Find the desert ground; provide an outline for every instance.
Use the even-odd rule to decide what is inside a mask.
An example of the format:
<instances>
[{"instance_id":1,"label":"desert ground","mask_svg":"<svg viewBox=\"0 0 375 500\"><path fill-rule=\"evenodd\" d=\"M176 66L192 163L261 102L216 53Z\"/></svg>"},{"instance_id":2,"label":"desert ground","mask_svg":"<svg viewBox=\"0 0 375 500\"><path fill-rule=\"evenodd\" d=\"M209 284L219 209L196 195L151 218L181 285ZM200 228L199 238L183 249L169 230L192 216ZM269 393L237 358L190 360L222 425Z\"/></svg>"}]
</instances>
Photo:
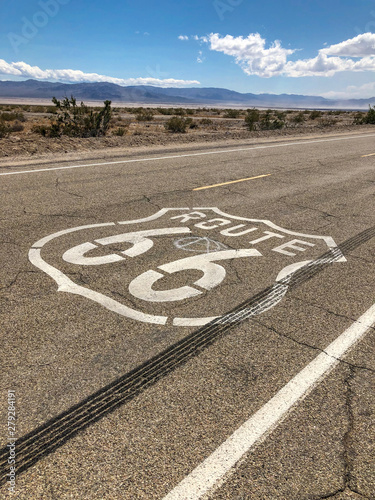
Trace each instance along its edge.
<instances>
[{"instance_id":1,"label":"desert ground","mask_svg":"<svg viewBox=\"0 0 375 500\"><path fill-rule=\"evenodd\" d=\"M162 106L158 107L112 107L112 115L106 135L99 137L75 137L64 135L60 137L48 137L48 128L56 119L56 107L47 101L29 103L25 102L17 104L9 100L0 106L0 157L29 158L39 156L49 157L54 154L95 151L111 148L131 148L151 146L160 146L223 141L230 142L242 141L250 138L259 139L273 137L277 138L306 134L323 135L334 132L368 131L373 129L373 125L361 123L367 112L355 111L271 110L259 110L259 122L255 124L254 129L250 131L245 123L246 109L214 108L174 108ZM187 120L185 132L174 133L166 129L166 124L174 116ZM97 111L101 107L93 106L89 109Z\"/></svg>"}]
</instances>

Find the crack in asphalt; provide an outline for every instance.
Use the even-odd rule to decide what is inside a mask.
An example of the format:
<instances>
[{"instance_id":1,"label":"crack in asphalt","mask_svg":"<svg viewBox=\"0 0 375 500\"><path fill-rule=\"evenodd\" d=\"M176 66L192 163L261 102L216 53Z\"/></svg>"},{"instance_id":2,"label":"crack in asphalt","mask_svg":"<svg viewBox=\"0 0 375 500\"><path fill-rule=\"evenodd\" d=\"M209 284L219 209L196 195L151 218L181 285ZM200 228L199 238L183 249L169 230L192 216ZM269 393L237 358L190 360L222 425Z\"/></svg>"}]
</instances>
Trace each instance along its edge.
<instances>
[{"instance_id":1,"label":"crack in asphalt","mask_svg":"<svg viewBox=\"0 0 375 500\"><path fill-rule=\"evenodd\" d=\"M60 192L63 193L67 194L71 196L81 198L81 199L85 197L84 196L74 193L71 192L63 189L60 184L61 184L60 181L59 177L57 175L55 185L55 189Z\"/></svg>"},{"instance_id":2,"label":"crack in asphalt","mask_svg":"<svg viewBox=\"0 0 375 500\"><path fill-rule=\"evenodd\" d=\"M354 428L354 421L353 400L355 395L353 390L352 383L355 377L358 367L349 364L348 373L344 380L345 392L345 404L347 424L347 428L343 435L342 446L343 444L342 461L344 466L343 483L342 487L328 494L314 497L314 500L333 499L344 494L350 495L350 498L354 498L370 500L370 498L360 493L354 485L353 465L351 439Z\"/></svg>"},{"instance_id":3,"label":"crack in asphalt","mask_svg":"<svg viewBox=\"0 0 375 500\"><path fill-rule=\"evenodd\" d=\"M339 495L347 493L353 500L358 499L358 500L362 499L367 500L371 500L370 498L350 489L351 488L347 487L343 489L341 488L333 492L326 495L315 497L311 500L319 500L334 499ZM354 497L352 496L353 492L356 496Z\"/></svg>"},{"instance_id":4,"label":"crack in asphalt","mask_svg":"<svg viewBox=\"0 0 375 500\"><path fill-rule=\"evenodd\" d=\"M348 315L341 314L331 310L324 306L306 299L301 297L293 296L291 294L290 298L292 298L298 301L316 308L336 317L346 319L351 321L354 322L356 321L356 318L347 316Z\"/></svg>"},{"instance_id":5,"label":"crack in asphalt","mask_svg":"<svg viewBox=\"0 0 375 500\"><path fill-rule=\"evenodd\" d=\"M66 272L65 274L68 276L78 276L78 280L77 281L83 284L87 285L91 284L90 283L87 278L83 275L82 271L77 271L79 272Z\"/></svg>"},{"instance_id":6,"label":"crack in asphalt","mask_svg":"<svg viewBox=\"0 0 375 500\"><path fill-rule=\"evenodd\" d=\"M374 260L369 260L365 258L358 256L354 255L350 255L352 256L350 257L358 260L360 260L367 263L368 264L374 265Z\"/></svg>"},{"instance_id":7,"label":"crack in asphalt","mask_svg":"<svg viewBox=\"0 0 375 500\"><path fill-rule=\"evenodd\" d=\"M162 209L161 206L156 203L150 200L152 199L146 195L143 195L143 199L144 199L150 204L155 207L160 211Z\"/></svg>"},{"instance_id":8,"label":"crack in asphalt","mask_svg":"<svg viewBox=\"0 0 375 500\"><path fill-rule=\"evenodd\" d=\"M354 498L370 500L370 498L364 495L357 490L353 484L354 481L353 468L351 437L354 427L354 423L353 400L355 395L353 390L352 383L356 375L357 367L352 365L349 366L348 374L345 378L344 382L345 388L345 405L347 420L347 428L343 436L343 448L342 459L344 466L343 487L327 495L317 497L315 500L334 498L344 493L348 494L352 498L352 494L356 495Z\"/></svg>"},{"instance_id":9,"label":"crack in asphalt","mask_svg":"<svg viewBox=\"0 0 375 500\"><path fill-rule=\"evenodd\" d=\"M351 462L351 437L354 425L353 400L354 395L353 393L352 382L356 374L356 370L353 366L349 366L348 376L346 377L344 382L346 387L345 398L345 406L347 414L347 423L348 421L347 429L343 437L343 461L345 469L344 476L344 482L345 488L343 489L349 488L352 492L353 490L351 487L353 480L353 466Z\"/></svg>"},{"instance_id":10,"label":"crack in asphalt","mask_svg":"<svg viewBox=\"0 0 375 500\"><path fill-rule=\"evenodd\" d=\"M332 217L333 218L341 218L341 217L327 212L314 207L311 207L297 203L283 201L283 203L287 204L289 206L293 206L307 210L309 210L322 214L324 218Z\"/></svg>"},{"instance_id":11,"label":"crack in asphalt","mask_svg":"<svg viewBox=\"0 0 375 500\"><path fill-rule=\"evenodd\" d=\"M18 279L21 274L38 274L38 271L28 270L21 270L19 271L18 271L13 279L6 285L0 288L0 291L3 290L9 289L10 288L16 283Z\"/></svg>"},{"instance_id":12,"label":"crack in asphalt","mask_svg":"<svg viewBox=\"0 0 375 500\"><path fill-rule=\"evenodd\" d=\"M23 210L23 214L26 215L36 215L42 217L55 217L74 218L86 218L86 216L81 215L67 214L69 213L61 214L45 214L37 212L33 212L27 211L26 207L24 207ZM22 217L22 215L18 216L15 217L17 218Z\"/></svg>"},{"instance_id":13,"label":"crack in asphalt","mask_svg":"<svg viewBox=\"0 0 375 500\"><path fill-rule=\"evenodd\" d=\"M367 371L371 373L375 373L375 369L370 368L365 366L359 365L346 361L345 359L337 358L327 353L324 349L312 344L297 339L291 336L292 334L281 333L275 328L264 323L260 319L251 318L250 322L251 321L263 327L279 336L287 339L299 345L319 352L320 353L324 353L331 358L338 362L350 367L350 368ZM369 328L374 329L374 326ZM294 332L298 331L296 329Z\"/></svg>"}]
</instances>

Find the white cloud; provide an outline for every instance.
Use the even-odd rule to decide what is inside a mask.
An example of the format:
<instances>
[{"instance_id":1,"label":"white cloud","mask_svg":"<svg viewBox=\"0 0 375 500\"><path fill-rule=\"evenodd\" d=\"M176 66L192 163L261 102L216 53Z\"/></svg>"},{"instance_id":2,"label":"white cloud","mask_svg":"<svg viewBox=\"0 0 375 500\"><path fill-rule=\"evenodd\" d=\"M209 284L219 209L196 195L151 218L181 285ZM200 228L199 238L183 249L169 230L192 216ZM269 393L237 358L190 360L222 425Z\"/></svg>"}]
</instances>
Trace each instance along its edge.
<instances>
[{"instance_id":1,"label":"white cloud","mask_svg":"<svg viewBox=\"0 0 375 500\"><path fill-rule=\"evenodd\" d=\"M331 99L366 99L375 97L375 82L371 82L358 86L349 86L343 91L332 91L322 94L322 96Z\"/></svg>"},{"instance_id":2,"label":"white cloud","mask_svg":"<svg viewBox=\"0 0 375 500\"><path fill-rule=\"evenodd\" d=\"M287 57L296 51L282 48L280 42L276 41L268 48L266 48L266 40L261 37L259 33L251 34L246 38L241 37L243 36L235 37L228 35L222 37L218 34L213 33L208 36L208 40L211 50L220 52L234 57L245 73L249 75L257 75L263 77L269 77L281 74L287 61Z\"/></svg>"},{"instance_id":3,"label":"white cloud","mask_svg":"<svg viewBox=\"0 0 375 500\"><path fill-rule=\"evenodd\" d=\"M357 72L370 71L375 71L375 34L367 33L346 41L321 49L316 57L308 59L301 59L294 61L288 61L288 56L292 55L297 50L283 48L280 41L276 40L266 49L266 41L259 33L251 34L245 38L241 36L235 37L228 35L222 37L218 34L212 33L206 37L200 37L199 40L210 44L210 49L233 57L247 75L255 75L266 78L276 76L300 77L313 76L332 76L338 72L347 71Z\"/></svg>"},{"instance_id":4,"label":"white cloud","mask_svg":"<svg viewBox=\"0 0 375 500\"><path fill-rule=\"evenodd\" d=\"M292 62L290 61L285 65L284 74L291 77L318 76L323 76L330 77L334 75L338 72L349 71L354 72L375 71L375 56L364 57L358 60L354 60L349 58L333 57L329 57L325 54L320 52L318 56L312 59L300 60Z\"/></svg>"},{"instance_id":5,"label":"white cloud","mask_svg":"<svg viewBox=\"0 0 375 500\"><path fill-rule=\"evenodd\" d=\"M185 35L179 35L178 38L180 40L185 41L189 40L189 37Z\"/></svg>"},{"instance_id":6,"label":"white cloud","mask_svg":"<svg viewBox=\"0 0 375 500\"><path fill-rule=\"evenodd\" d=\"M358 57L375 56L375 33L371 33L367 33L361 34L353 38L320 50L320 53L327 55L331 55L349 57Z\"/></svg>"},{"instance_id":7,"label":"white cloud","mask_svg":"<svg viewBox=\"0 0 375 500\"><path fill-rule=\"evenodd\" d=\"M199 63L203 63L205 59L204 55L203 57L203 53L201 50L198 52L197 61Z\"/></svg>"},{"instance_id":8,"label":"white cloud","mask_svg":"<svg viewBox=\"0 0 375 500\"><path fill-rule=\"evenodd\" d=\"M0 59L0 75L9 75L21 77L25 77L40 80L57 80L63 82L77 83L84 82L108 82L124 86L129 85L152 85L162 87L166 87L173 86L180 87L200 84L200 82L195 80L182 80L170 78L162 79L151 77L144 77L123 79L102 75L95 73L85 73L79 70L65 69L59 70L49 69L43 70L36 66L32 66L24 62L16 62L8 63L4 60Z\"/></svg>"}]
</instances>

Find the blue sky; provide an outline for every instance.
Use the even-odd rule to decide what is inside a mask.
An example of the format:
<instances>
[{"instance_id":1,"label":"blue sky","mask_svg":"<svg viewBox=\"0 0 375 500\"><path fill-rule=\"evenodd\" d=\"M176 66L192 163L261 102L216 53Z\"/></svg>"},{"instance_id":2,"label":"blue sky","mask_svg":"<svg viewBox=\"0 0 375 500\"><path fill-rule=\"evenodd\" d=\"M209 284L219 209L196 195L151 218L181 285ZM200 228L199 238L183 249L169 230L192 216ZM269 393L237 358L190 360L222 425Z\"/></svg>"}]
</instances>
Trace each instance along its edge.
<instances>
[{"instance_id":1,"label":"blue sky","mask_svg":"<svg viewBox=\"0 0 375 500\"><path fill-rule=\"evenodd\" d=\"M8 0L0 5L0 80L35 78L64 81L92 81L100 79L122 84L145 83L167 86L187 86L222 87L244 92L292 93L348 97L369 97L375 95L375 4L373 0L190 0L186 2L140 0L136 1L114 0Z\"/></svg>"}]
</instances>

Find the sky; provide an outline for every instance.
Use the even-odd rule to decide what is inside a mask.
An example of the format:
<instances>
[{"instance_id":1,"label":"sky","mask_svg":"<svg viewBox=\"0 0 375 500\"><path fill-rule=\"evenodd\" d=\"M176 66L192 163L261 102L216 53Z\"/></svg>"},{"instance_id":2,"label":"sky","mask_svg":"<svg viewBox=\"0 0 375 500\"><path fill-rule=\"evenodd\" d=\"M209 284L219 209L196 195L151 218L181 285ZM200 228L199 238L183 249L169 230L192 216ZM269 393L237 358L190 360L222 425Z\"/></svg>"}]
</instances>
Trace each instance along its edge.
<instances>
[{"instance_id":1,"label":"sky","mask_svg":"<svg viewBox=\"0 0 375 500\"><path fill-rule=\"evenodd\" d=\"M334 98L366 98L375 96L375 0L216 0L162 1L142 0L2 0L0 4L0 80L25 80L31 78L42 80L67 82L108 81L122 85L144 84L166 87L220 87L242 92L258 93L319 95Z\"/></svg>"}]
</instances>

